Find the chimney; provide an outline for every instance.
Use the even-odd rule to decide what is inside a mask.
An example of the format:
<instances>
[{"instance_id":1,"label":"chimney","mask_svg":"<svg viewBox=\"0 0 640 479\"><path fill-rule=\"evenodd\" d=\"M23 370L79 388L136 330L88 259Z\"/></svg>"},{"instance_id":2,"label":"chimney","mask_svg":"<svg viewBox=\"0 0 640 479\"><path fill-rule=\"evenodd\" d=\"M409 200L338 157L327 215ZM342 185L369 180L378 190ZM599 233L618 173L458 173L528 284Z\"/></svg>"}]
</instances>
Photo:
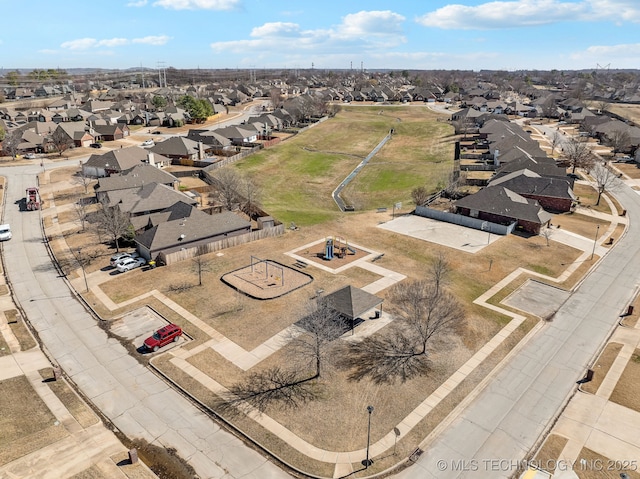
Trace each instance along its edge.
<instances>
[{"instance_id":1,"label":"chimney","mask_svg":"<svg viewBox=\"0 0 640 479\"><path fill-rule=\"evenodd\" d=\"M498 149L494 150L494 165L496 166L500 166L499 155L500 153Z\"/></svg>"},{"instance_id":2,"label":"chimney","mask_svg":"<svg viewBox=\"0 0 640 479\"><path fill-rule=\"evenodd\" d=\"M156 166L155 160L154 157L154 153L149 151L147 154L148 163L152 166Z\"/></svg>"},{"instance_id":3,"label":"chimney","mask_svg":"<svg viewBox=\"0 0 640 479\"><path fill-rule=\"evenodd\" d=\"M203 160L205 156L204 151L204 149L202 141L199 141L198 144L198 158L199 160Z\"/></svg>"}]
</instances>

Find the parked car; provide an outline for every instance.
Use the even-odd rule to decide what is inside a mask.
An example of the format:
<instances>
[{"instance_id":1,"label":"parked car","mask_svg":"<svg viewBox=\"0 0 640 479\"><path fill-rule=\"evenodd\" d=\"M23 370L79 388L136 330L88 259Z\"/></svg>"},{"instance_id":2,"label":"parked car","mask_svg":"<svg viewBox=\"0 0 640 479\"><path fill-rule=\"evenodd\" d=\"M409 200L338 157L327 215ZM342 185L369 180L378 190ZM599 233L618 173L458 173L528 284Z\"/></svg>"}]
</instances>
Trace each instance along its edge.
<instances>
[{"instance_id":1,"label":"parked car","mask_svg":"<svg viewBox=\"0 0 640 479\"><path fill-rule=\"evenodd\" d=\"M102 144L98 143L91 143L89 146L92 148L97 148L95 149L102 148Z\"/></svg>"},{"instance_id":2,"label":"parked car","mask_svg":"<svg viewBox=\"0 0 640 479\"><path fill-rule=\"evenodd\" d=\"M36 154L32 153L28 153L23 157L26 159L35 159L37 158Z\"/></svg>"},{"instance_id":3,"label":"parked car","mask_svg":"<svg viewBox=\"0 0 640 479\"><path fill-rule=\"evenodd\" d=\"M136 258L140 255L136 252L119 252L111 256L110 261L110 266L115 267L124 260L128 258Z\"/></svg>"},{"instance_id":4,"label":"parked car","mask_svg":"<svg viewBox=\"0 0 640 479\"><path fill-rule=\"evenodd\" d=\"M162 347L172 342L177 342L183 333L182 329L178 326L174 324L171 324L159 329L151 336L144 341L144 347L149 351L157 352Z\"/></svg>"},{"instance_id":5,"label":"parked car","mask_svg":"<svg viewBox=\"0 0 640 479\"><path fill-rule=\"evenodd\" d=\"M149 139L146 139L142 144L142 146L154 146L155 144L153 140Z\"/></svg>"},{"instance_id":6,"label":"parked car","mask_svg":"<svg viewBox=\"0 0 640 479\"><path fill-rule=\"evenodd\" d=\"M118 272L123 273L142 266L146 263L146 258L137 257L135 258L128 258L124 259L117 264L116 268Z\"/></svg>"},{"instance_id":7,"label":"parked car","mask_svg":"<svg viewBox=\"0 0 640 479\"><path fill-rule=\"evenodd\" d=\"M156 130L151 133L153 135L158 135L163 134L160 131Z\"/></svg>"}]
</instances>

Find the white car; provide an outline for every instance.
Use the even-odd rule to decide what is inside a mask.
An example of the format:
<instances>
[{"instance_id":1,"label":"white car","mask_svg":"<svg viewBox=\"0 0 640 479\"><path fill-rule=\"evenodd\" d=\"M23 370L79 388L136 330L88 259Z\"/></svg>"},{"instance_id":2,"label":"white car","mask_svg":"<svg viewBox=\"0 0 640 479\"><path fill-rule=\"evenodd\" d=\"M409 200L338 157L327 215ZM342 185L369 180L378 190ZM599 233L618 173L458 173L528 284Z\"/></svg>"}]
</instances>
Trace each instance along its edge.
<instances>
[{"instance_id":1,"label":"white car","mask_svg":"<svg viewBox=\"0 0 640 479\"><path fill-rule=\"evenodd\" d=\"M9 224L4 224L0 225L0 241L6 241L11 239L12 237L11 229Z\"/></svg>"},{"instance_id":2,"label":"white car","mask_svg":"<svg viewBox=\"0 0 640 479\"><path fill-rule=\"evenodd\" d=\"M130 252L132 253L124 252L119 252L111 256L110 261L110 266L115 267L117 267L119 263L120 263L125 260L131 258L138 258L139 254L136 252Z\"/></svg>"},{"instance_id":3,"label":"white car","mask_svg":"<svg viewBox=\"0 0 640 479\"><path fill-rule=\"evenodd\" d=\"M146 259L139 257L137 258L129 258L122 261L116 266L118 272L123 273L130 270L140 267L146 263Z\"/></svg>"},{"instance_id":4,"label":"white car","mask_svg":"<svg viewBox=\"0 0 640 479\"><path fill-rule=\"evenodd\" d=\"M153 140L149 139L146 139L142 144L142 146L154 146L155 144Z\"/></svg>"}]
</instances>

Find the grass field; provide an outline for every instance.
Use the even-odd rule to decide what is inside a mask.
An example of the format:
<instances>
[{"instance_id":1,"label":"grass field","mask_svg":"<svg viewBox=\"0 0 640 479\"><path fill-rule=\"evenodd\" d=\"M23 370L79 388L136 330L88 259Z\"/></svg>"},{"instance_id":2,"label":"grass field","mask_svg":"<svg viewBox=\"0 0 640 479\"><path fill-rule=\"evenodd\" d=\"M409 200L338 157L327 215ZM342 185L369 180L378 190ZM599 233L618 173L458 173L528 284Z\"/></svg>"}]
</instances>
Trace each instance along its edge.
<instances>
[{"instance_id":1,"label":"grass field","mask_svg":"<svg viewBox=\"0 0 640 479\"><path fill-rule=\"evenodd\" d=\"M302 135L292 138L276 148L264 150L237 164L239 168L252 176L262 186L265 209L286 224L292 221L301 226L322 223L337 218L340 213L330 194L342 181L376 146L392 128L396 130L394 136L344 191L342 196L359 210L387 206L399 201L410 203L412 189L418 186L425 186L435 191L437 183L443 180L453 166L453 128L445 122L437 122L438 116L426 108L362 107L346 107L331 120L314 126Z\"/></svg>"}]
</instances>

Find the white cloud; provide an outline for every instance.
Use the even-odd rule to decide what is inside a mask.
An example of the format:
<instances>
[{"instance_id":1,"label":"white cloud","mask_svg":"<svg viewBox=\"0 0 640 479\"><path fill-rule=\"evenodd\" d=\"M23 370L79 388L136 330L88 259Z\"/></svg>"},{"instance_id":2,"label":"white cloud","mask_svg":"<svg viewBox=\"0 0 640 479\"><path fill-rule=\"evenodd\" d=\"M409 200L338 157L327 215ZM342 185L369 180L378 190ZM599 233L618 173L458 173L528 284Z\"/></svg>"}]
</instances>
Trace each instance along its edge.
<instances>
[{"instance_id":1,"label":"white cloud","mask_svg":"<svg viewBox=\"0 0 640 479\"><path fill-rule=\"evenodd\" d=\"M231 10L239 6L241 0L158 0L152 5L162 7L167 9L180 10Z\"/></svg>"},{"instance_id":2,"label":"white cloud","mask_svg":"<svg viewBox=\"0 0 640 479\"><path fill-rule=\"evenodd\" d=\"M132 43L141 44L145 44L157 46L165 45L171 38L171 37L164 35L159 36L150 36L139 38L132 39Z\"/></svg>"},{"instance_id":3,"label":"white cloud","mask_svg":"<svg viewBox=\"0 0 640 479\"><path fill-rule=\"evenodd\" d=\"M370 35L397 35L402 34L402 22L406 19L402 15L389 11L359 11L361 12L345 15L340 29L341 33L351 36Z\"/></svg>"},{"instance_id":4,"label":"white cloud","mask_svg":"<svg viewBox=\"0 0 640 479\"><path fill-rule=\"evenodd\" d=\"M78 39L65 42L61 44L61 48L72 50L85 50L94 47L98 42L95 38L83 38L82 39Z\"/></svg>"},{"instance_id":5,"label":"white cloud","mask_svg":"<svg viewBox=\"0 0 640 479\"><path fill-rule=\"evenodd\" d=\"M100 40L92 38L85 38L68 41L61 44L61 48L68 50L79 51L83 50L118 47L128 45L132 43L137 44L144 44L156 46L163 45L169 41L171 37L164 35L158 36L150 36L132 39L122 38L102 39Z\"/></svg>"},{"instance_id":6,"label":"white cloud","mask_svg":"<svg viewBox=\"0 0 640 479\"><path fill-rule=\"evenodd\" d=\"M616 57L631 58L638 58L640 50L640 43L636 43L634 44L625 44L609 45L591 46L581 52L574 53L571 57L578 59L587 58L612 58Z\"/></svg>"},{"instance_id":7,"label":"white cloud","mask_svg":"<svg viewBox=\"0 0 640 479\"><path fill-rule=\"evenodd\" d=\"M607 20L615 22L625 21L640 22L640 6L636 0L586 0L575 2L556 0L517 0L513 1L494 1L472 6L456 4L450 4L417 18L418 23L428 27L447 29L497 29L541 25L567 21L597 21Z\"/></svg>"},{"instance_id":8,"label":"white cloud","mask_svg":"<svg viewBox=\"0 0 640 479\"><path fill-rule=\"evenodd\" d=\"M129 40L124 38L114 38L112 39L104 39L97 42L96 45L98 47L114 47L121 46L125 45L129 43Z\"/></svg>"},{"instance_id":9,"label":"white cloud","mask_svg":"<svg viewBox=\"0 0 640 479\"><path fill-rule=\"evenodd\" d=\"M148 3L147 0L136 0L138 1L133 0L135 1L131 1L126 5L129 7L142 7L146 5Z\"/></svg>"},{"instance_id":10,"label":"white cloud","mask_svg":"<svg viewBox=\"0 0 640 479\"><path fill-rule=\"evenodd\" d=\"M259 27L255 27L251 32L250 36L259 38L264 37L288 37L301 36L299 25L294 23L276 22L271 23L267 23Z\"/></svg>"},{"instance_id":11,"label":"white cloud","mask_svg":"<svg viewBox=\"0 0 640 479\"><path fill-rule=\"evenodd\" d=\"M290 52L289 55L295 55L302 52L312 52L317 55L350 51L364 52L377 50L383 44L386 50L405 42L406 38L402 34L402 24L404 17L390 11L363 11L345 16L340 24L328 29L304 30L298 24L289 22L280 22L266 23L253 29L250 34L251 40L215 42L210 45L215 52L228 52L258 55L268 50L277 49Z\"/></svg>"}]
</instances>

